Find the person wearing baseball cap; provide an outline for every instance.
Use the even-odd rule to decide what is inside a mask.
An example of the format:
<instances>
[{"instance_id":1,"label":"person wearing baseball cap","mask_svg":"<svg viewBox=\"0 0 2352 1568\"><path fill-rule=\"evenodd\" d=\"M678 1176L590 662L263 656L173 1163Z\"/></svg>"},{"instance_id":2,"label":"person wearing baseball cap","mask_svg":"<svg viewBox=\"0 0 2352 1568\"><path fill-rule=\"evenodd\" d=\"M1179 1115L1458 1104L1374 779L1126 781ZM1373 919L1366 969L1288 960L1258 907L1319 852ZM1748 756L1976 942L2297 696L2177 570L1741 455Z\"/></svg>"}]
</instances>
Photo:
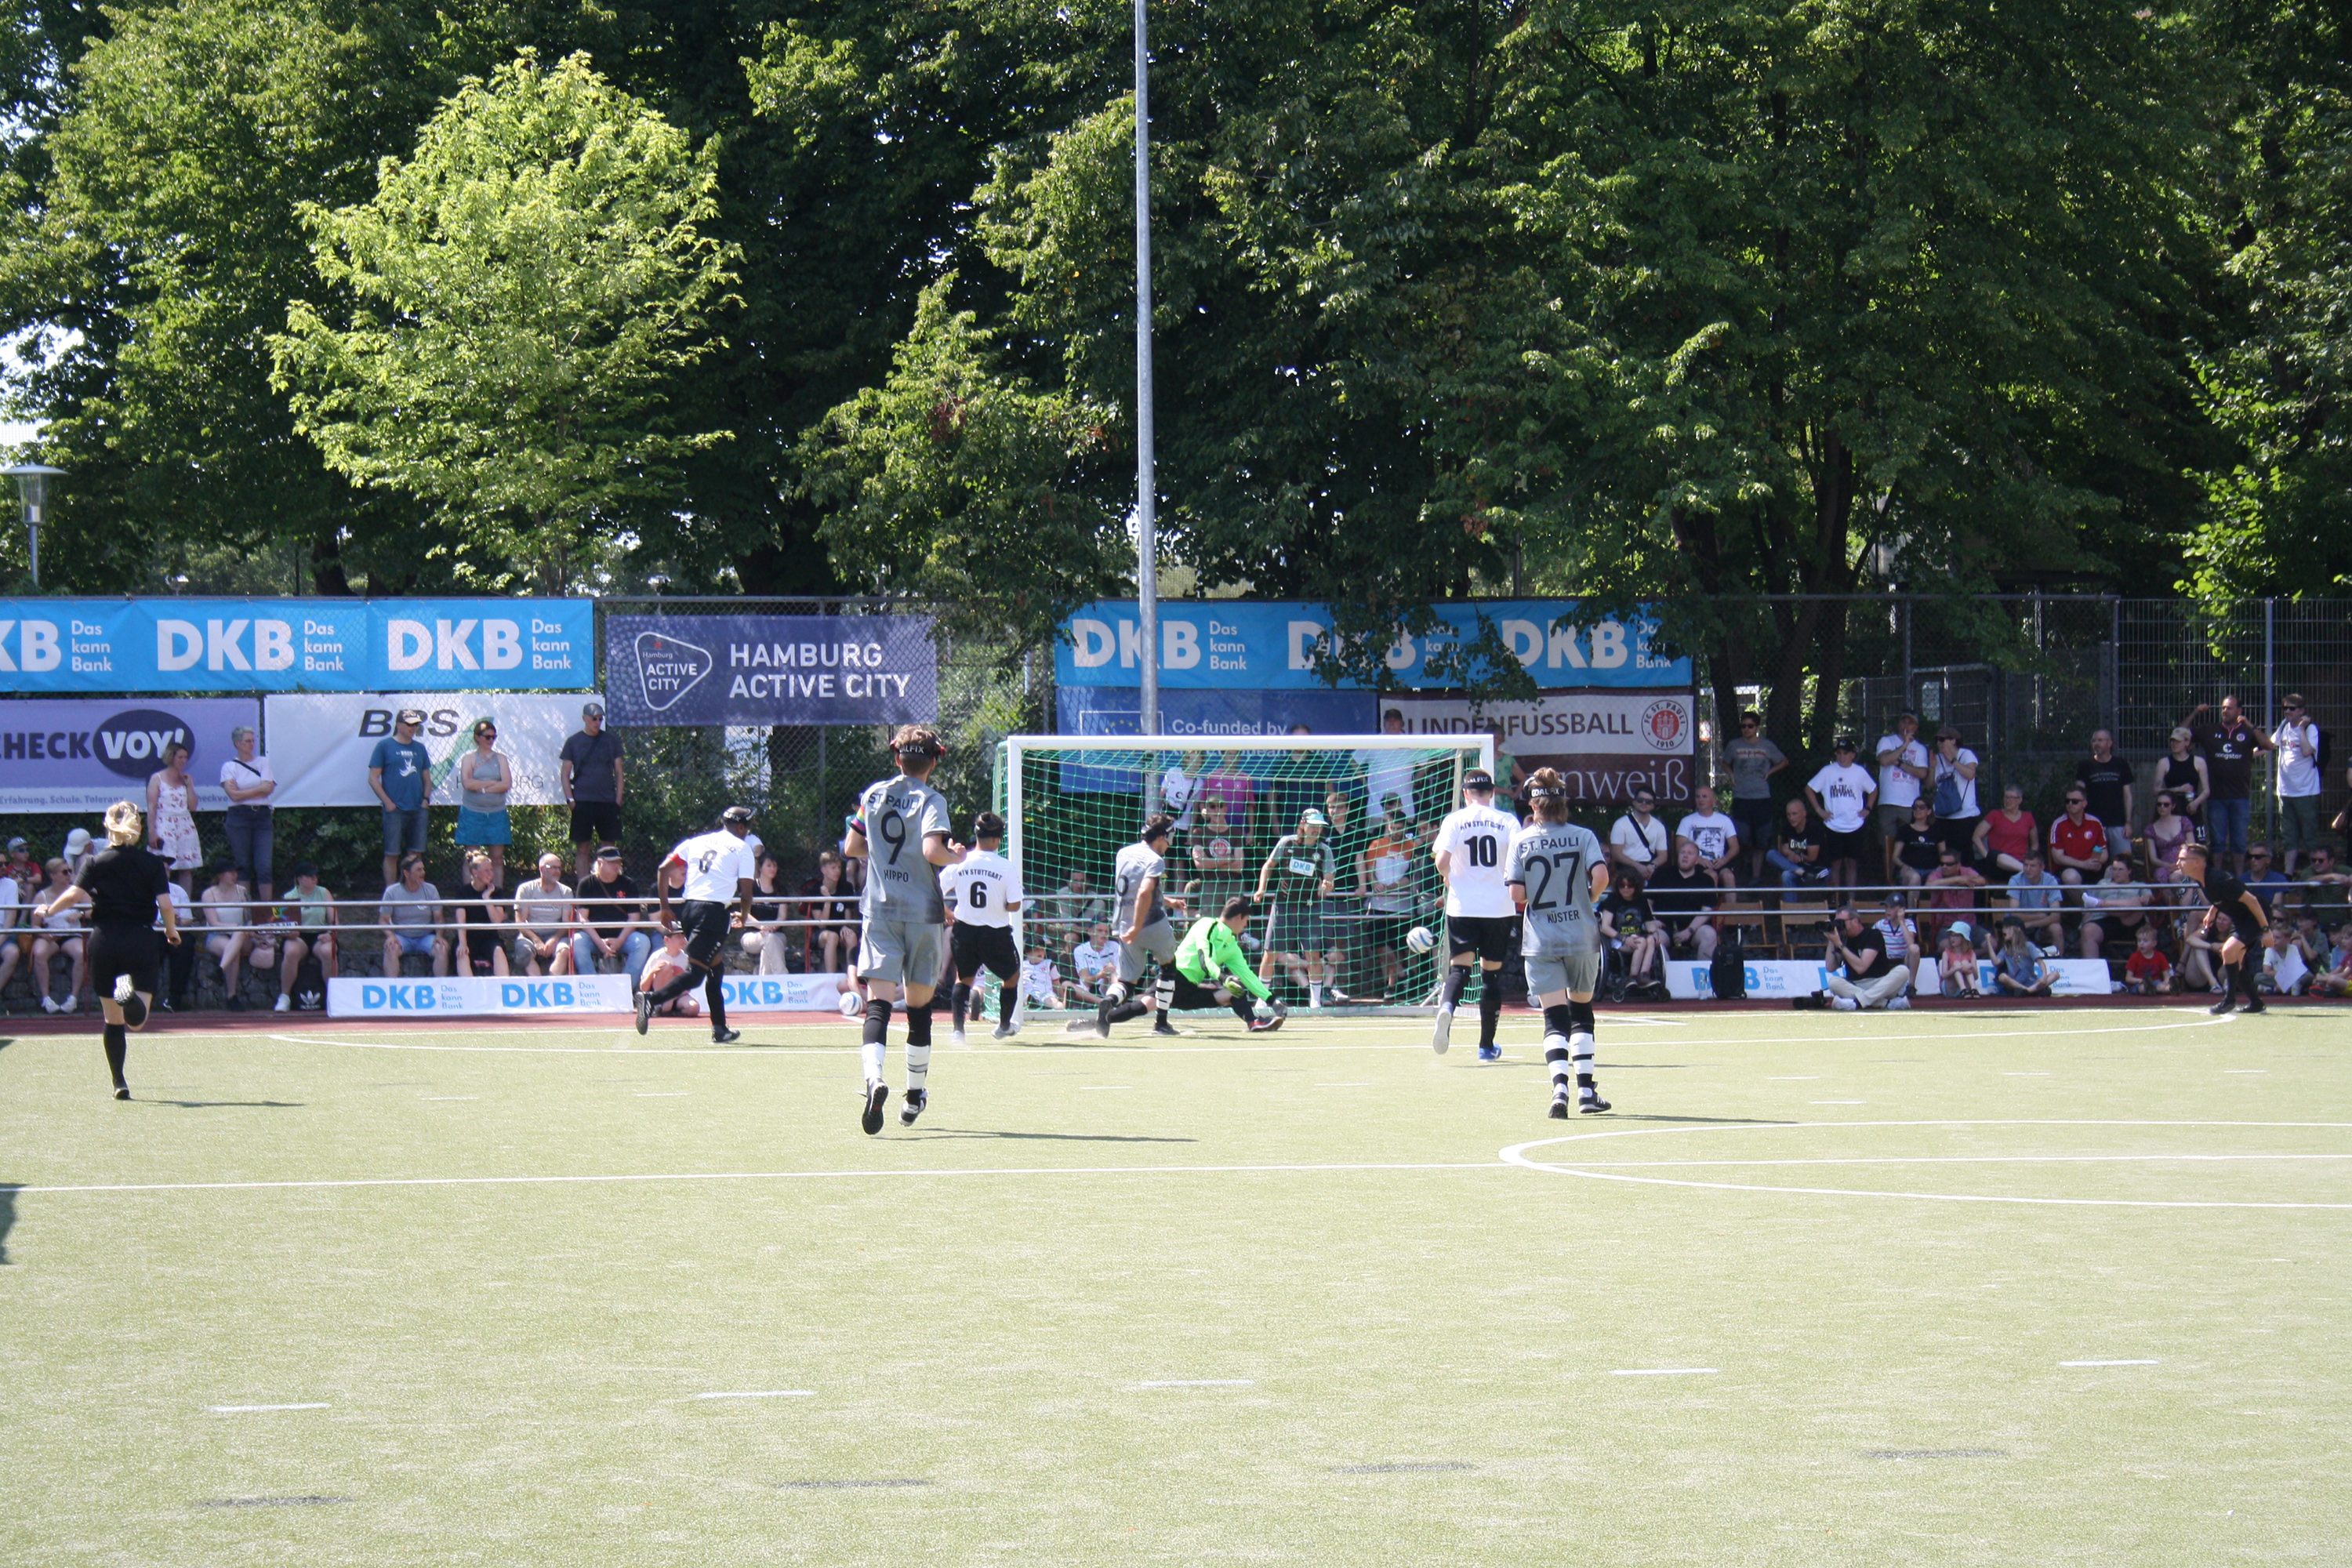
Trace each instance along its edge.
<instances>
[{"instance_id":1,"label":"person wearing baseball cap","mask_svg":"<svg viewBox=\"0 0 2352 1568\"><path fill-rule=\"evenodd\" d=\"M39 863L30 853L27 839L17 836L7 842L7 861L0 869L16 883L20 902L28 900L43 885L45 878Z\"/></svg>"},{"instance_id":2,"label":"person wearing baseball cap","mask_svg":"<svg viewBox=\"0 0 2352 1568\"><path fill-rule=\"evenodd\" d=\"M622 742L604 727L604 704L593 697L583 704L582 729L567 739L560 753L560 778L565 802L571 808L571 838L575 847L575 881L584 881L591 873L597 846L620 837L625 784Z\"/></svg>"},{"instance_id":3,"label":"person wearing baseball cap","mask_svg":"<svg viewBox=\"0 0 2352 1568\"><path fill-rule=\"evenodd\" d=\"M432 785L430 752L416 738L426 718L419 709L404 708L396 712L394 733L379 741L371 756L368 776L370 788L381 804L383 815L383 886L388 889L399 880L400 860L404 854L424 852Z\"/></svg>"}]
</instances>

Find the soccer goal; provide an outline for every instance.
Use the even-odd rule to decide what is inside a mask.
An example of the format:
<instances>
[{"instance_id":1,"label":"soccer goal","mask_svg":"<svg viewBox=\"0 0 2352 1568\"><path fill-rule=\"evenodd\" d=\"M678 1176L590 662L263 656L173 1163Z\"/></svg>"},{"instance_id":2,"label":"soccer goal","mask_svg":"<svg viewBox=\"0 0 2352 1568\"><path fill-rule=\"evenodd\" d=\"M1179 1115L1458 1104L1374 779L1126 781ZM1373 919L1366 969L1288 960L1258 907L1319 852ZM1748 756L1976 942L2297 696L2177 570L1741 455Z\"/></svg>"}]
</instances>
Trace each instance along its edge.
<instances>
[{"instance_id":1,"label":"soccer goal","mask_svg":"<svg viewBox=\"0 0 2352 1568\"><path fill-rule=\"evenodd\" d=\"M1434 826L1460 803L1461 776L1474 767L1493 768L1491 735L1167 737L1013 736L1001 742L994 781L995 804L1008 824L1006 850L1024 884L1023 946L1041 945L1066 984L1084 983L1098 927L1115 934L1126 922L1113 905L1113 859L1155 813L1175 821L1163 888L1177 925L1220 913L1228 898L1267 889L1243 943L1277 995L1297 1004L1309 999L1304 980L1320 973L1326 993L1403 1006L1425 1001L1444 952L1414 952L1407 936L1416 925L1442 933L1442 892L1428 855ZM1280 840L1312 836L1316 843L1268 867ZM1267 962L1269 942L1276 953L1319 947L1312 958ZM1314 892L1327 868L1333 886L1328 898ZM1325 820L1300 832L1309 810Z\"/></svg>"}]
</instances>

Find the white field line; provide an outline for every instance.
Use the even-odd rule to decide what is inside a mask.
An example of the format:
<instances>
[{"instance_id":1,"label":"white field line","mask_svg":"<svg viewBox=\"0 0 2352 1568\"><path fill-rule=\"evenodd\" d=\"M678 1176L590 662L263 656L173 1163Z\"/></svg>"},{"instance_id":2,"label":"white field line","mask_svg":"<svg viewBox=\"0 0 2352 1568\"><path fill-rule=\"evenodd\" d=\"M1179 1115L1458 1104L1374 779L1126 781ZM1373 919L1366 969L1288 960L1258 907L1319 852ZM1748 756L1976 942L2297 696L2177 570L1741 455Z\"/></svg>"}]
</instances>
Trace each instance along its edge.
<instances>
[{"instance_id":1,"label":"white field line","mask_svg":"<svg viewBox=\"0 0 2352 1568\"><path fill-rule=\"evenodd\" d=\"M241 1405L224 1405L208 1407L212 1414L240 1414L324 1409L331 1407L326 1403L298 1403Z\"/></svg>"},{"instance_id":2,"label":"white field line","mask_svg":"<svg viewBox=\"0 0 2352 1568\"><path fill-rule=\"evenodd\" d=\"M1709 1367L1692 1367L1688 1368L1662 1368L1623 1369L1613 1371L1611 1375L1621 1376L1669 1376L1711 1374L1719 1374L1719 1369Z\"/></svg>"},{"instance_id":3,"label":"white field line","mask_svg":"<svg viewBox=\"0 0 2352 1568\"><path fill-rule=\"evenodd\" d=\"M1192 1380L1157 1380L1141 1382L1132 1385L1139 1389L1200 1387L1235 1387L1255 1386L1255 1379L1196 1379Z\"/></svg>"},{"instance_id":4,"label":"white field line","mask_svg":"<svg viewBox=\"0 0 2352 1568\"><path fill-rule=\"evenodd\" d=\"M2091 1368L2126 1366L2156 1365L2160 1363L2157 1358L2128 1360L2083 1360L2062 1362L2059 1365L2063 1368Z\"/></svg>"},{"instance_id":5,"label":"white field line","mask_svg":"<svg viewBox=\"0 0 2352 1568\"><path fill-rule=\"evenodd\" d=\"M1620 1161L1579 1161L1571 1163L1583 1169L1640 1169L1700 1167L1772 1167L1779 1166L2141 1163L2267 1161L2352 1161L2352 1153L2150 1153L2110 1155L1917 1156L1800 1158L1770 1160L1697 1160L1640 1162Z\"/></svg>"},{"instance_id":6,"label":"white field line","mask_svg":"<svg viewBox=\"0 0 2352 1568\"><path fill-rule=\"evenodd\" d=\"M814 1397L814 1391L798 1390L776 1391L715 1392L699 1394L692 1397L698 1401L807 1397Z\"/></svg>"},{"instance_id":7,"label":"white field line","mask_svg":"<svg viewBox=\"0 0 2352 1568\"><path fill-rule=\"evenodd\" d=\"M1291 1163L1201 1165L843 1170L656 1173L382 1178L32 1186L17 1186L8 1190L16 1194L456 1186L590 1184L735 1181L949 1177L1321 1173L1496 1170L1504 1168L1501 1161L1468 1163L1351 1163L1311 1164Z\"/></svg>"}]
</instances>

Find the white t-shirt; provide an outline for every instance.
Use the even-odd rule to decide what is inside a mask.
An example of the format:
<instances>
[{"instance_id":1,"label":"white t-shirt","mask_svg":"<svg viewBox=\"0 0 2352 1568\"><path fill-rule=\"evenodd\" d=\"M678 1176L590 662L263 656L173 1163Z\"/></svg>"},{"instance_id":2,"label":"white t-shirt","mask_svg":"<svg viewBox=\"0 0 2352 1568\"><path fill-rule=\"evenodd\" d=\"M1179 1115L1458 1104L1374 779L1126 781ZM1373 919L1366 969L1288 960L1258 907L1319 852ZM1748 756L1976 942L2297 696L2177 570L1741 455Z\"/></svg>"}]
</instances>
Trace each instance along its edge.
<instances>
[{"instance_id":1,"label":"white t-shirt","mask_svg":"<svg viewBox=\"0 0 2352 1568\"><path fill-rule=\"evenodd\" d=\"M1685 816L1677 829L1677 836L1688 840L1697 847L1704 859L1719 859L1726 854L1727 847L1737 836L1738 828L1733 819L1718 811L1706 814L1695 813Z\"/></svg>"},{"instance_id":2,"label":"white t-shirt","mask_svg":"<svg viewBox=\"0 0 2352 1568\"><path fill-rule=\"evenodd\" d=\"M1610 836L1610 846L1622 850L1627 859L1647 871L1663 862L1672 840L1665 825L1654 816L1646 825L1638 823L1632 812L1620 816L1612 826Z\"/></svg>"},{"instance_id":3,"label":"white t-shirt","mask_svg":"<svg viewBox=\"0 0 2352 1568\"><path fill-rule=\"evenodd\" d=\"M2295 986L2308 977L2309 970L2302 957L2299 948L2291 943L2284 949L2264 948L2263 967L2271 973L2281 994L2292 994Z\"/></svg>"},{"instance_id":4,"label":"white t-shirt","mask_svg":"<svg viewBox=\"0 0 2352 1568\"><path fill-rule=\"evenodd\" d=\"M0 931L15 927L21 901L15 879L11 877L0 876Z\"/></svg>"},{"instance_id":5,"label":"white t-shirt","mask_svg":"<svg viewBox=\"0 0 2352 1568\"><path fill-rule=\"evenodd\" d=\"M754 853L747 841L722 828L678 843L663 863L664 868L681 863L688 868L683 896L686 900L732 903L739 898L739 881L755 878L757 868Z\"/></svg>"},{"instance_id":6,"label":"white t-shirt","mask_svg":"<svg viewBox=\"0 0 2352 1568\"><path fill-rule=\"evenodd\" d=\"M1879 768L1877 805L1907 807L1918 798L1923 786L1920 777L1901 766L1882 763ZM1878 754L1899 750L1900 762L1922 768L1928 766L1929 753L1926 744L1916 738L1906 743L1898 733L1890 733L1878 740L1875 750Z\"/></svg>"},{"instance_id":7,"label":"white t-shirt","mask_svg":"<svg viewBox=\"0 0 2352 1568\"><path fill-rule=\"evenodd\" d=\"M1519 826L1514 817L1490 805L1471 805L1449 814L1440 826L1432 850L1450 856L1445 914L1468 918L1507 917L1517 912L1507 888L1507 848Z\"/></svg>"},{"instance_id":8,"label":"white t-shirt","mask_svg":"<svg viewBox=\"0 0 2352 1568\"><path fill-rule=\"evenodd\" d=\"M1173 826L1178 831L1188 830L1193 824L1195 805L1199 795L1199 778L1186 773L1179 763L1171 767L1163 776L1160 784L1162 808L1173 820Z\"/></svg>"},{"instance_id":9,"label":"white t-shirt","mask_svg":"<svg viewBox=\"0 0 2352 1568\"><path fill-rule=\"evenodd\" d=\"M1403 814L1410 820L1414 807L1413 789L1414 756L1410 751L1399 749L1360 749L1353 754L1356 763L1366 770L1368 793L1367 816L1376 823L1383 816L1385 798L1392 794L1399 799Z\"/></svg>"},{"instance_id":10,"label":"white t-shirt","mask_svg":"<svg viewBox=\"0 0 2352 1568\"><path fill-rule=\"evenodd\" d=\"M1027 999L1051 1005L1055 999L1055 987L1057 976L1052 961L1042 959L1024 963L1020 972L1021 994Z\"/></svg>"},{"instance_id":11,"label":"white t-shirt","mask_svg":"<svg viewBox=\"0 0 2352 1568\"><path fill-rule=\"evenodd\" d=\"M1937 751L1932 760L1929 797L1932 804L1935 800L1935 790L1946 776L1952 777L1959 793L1959 810L1948 813L1938 809L1937 816L1956 819L1975 817L1981 815L1978 803L1977 781L1973 778L1958 776L1957 770L1959 765L1975 765L1979 759L1971 750L1957 747L1954 758L1948 764Z\"/></svg>"},{"instance_id":12,"label":"white t-shirt","mask_svg":"<svg viewBox=\"0 0 2352 1568\"><path fill-rule=\"evenodd\" d=\"M2282 725L2273 739L2277 748L2277 795L2284 799L2319 795L2322 787L2318 760L2320 731L2317 724L2307 722L2302 725Z\"/></svg>"},{"instance_id":13,"label":"white t-shirt","mask_svg":"<svg viewBox=\"0 0 2352 1568\"><path fill-rule=\"evenodd\" d=\"M961 863L943 869L940 878L943 900L954 910L957 922L981 927L1010 928L1012 921L1009 907L1022 902L1023 892L1016 872L1000 853L971 849Z\"/></svg>"},{"instance_id":14,"label":"white t-shirt","mask_svg":"<svg viewBox=\"0 0 2352 1568\"><path fill-rule=\"evenodd\" d=\"M1827 827L1833 832L1851 833L1861 828L1866 818L1870 795L1875 786L1871 773L1856 764L1832 763L1822 766L1810 781L1808 786L1820 796L1823 804Z\"/></svg>"},{"instance_id":15,"label":"white t-shirt","mask_svg":"<svg viewBox=\"0 0 2352 1568\"><path fill-rule=\"evenodd\" d=\"M666 945L656 945L652 949L640 969L639 980L674 969L683 970L688 961L683 951L674 954L669 952Z\"/></svg>"},{"instance_id":16,"label":"white t-shirt","mask_svg":"<svg viewBox=\"0 0 2352 1568\"><path fill-rule=\"evenodd\" d=\"M1087 982L1116 972L1119 958L1119 948L1114 943L1106 943L1100 946L1089 942L1081 944L1071 951L1075 973L1082 982Z\"/></svg>"},{"instance_id":17,"label":"white t-shirt","mask_svg":"<svg viewBox=\"0 0 2352 1568\"><path fill-rule=\"evenodd\" d=\"M222 763L218 781L225 786L233 782L242 788L250 788L263 783L276 783L274 772L267 757L257 754L248 763L232 756ZM259 800L241 803L231 801L232 806L240 804L262 806L270 805L271 797L265 796Z\"/></svg>"}]
</instances>

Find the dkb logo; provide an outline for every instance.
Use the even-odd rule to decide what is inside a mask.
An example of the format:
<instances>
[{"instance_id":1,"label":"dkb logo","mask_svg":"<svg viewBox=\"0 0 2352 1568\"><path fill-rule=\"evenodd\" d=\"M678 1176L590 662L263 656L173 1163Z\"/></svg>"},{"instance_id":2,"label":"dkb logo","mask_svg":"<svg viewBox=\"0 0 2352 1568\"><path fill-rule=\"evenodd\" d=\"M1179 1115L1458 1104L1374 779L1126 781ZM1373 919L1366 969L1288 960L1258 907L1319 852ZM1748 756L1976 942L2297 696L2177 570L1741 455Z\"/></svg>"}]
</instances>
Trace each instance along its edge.
<instances>
[{"instance_id":1,"label":"dkb logo","mask_svg":"<svg viewBox=\"0 0 2352 1568\"><path fill-rule=\"evenodd\" d=\"M709 650L682 641L665 633L640 632L635 638L635 650L641 690L646 709L659 713L674 705L714 669L716 661Z\"/></svg>"}]
</instances>

